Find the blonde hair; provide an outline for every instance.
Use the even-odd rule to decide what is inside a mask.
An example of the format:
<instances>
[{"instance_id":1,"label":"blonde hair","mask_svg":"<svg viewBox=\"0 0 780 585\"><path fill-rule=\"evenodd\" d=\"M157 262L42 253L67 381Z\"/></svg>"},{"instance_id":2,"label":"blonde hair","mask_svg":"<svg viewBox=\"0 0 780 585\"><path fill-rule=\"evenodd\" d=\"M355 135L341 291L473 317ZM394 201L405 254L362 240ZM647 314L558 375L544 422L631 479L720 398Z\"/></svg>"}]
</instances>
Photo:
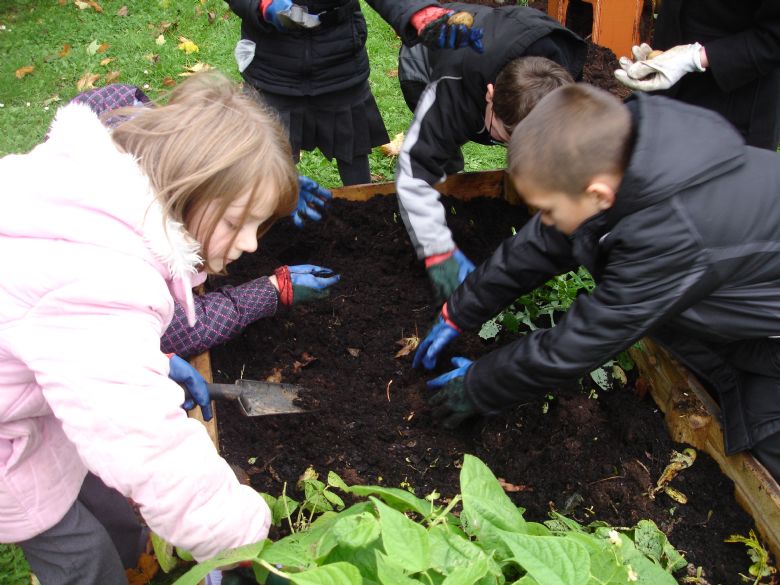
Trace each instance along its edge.
<instances>
[{"instance_id":1,"label":"blonde hair","mask_svg":"<svg viewBox=\"0 0 780 585\"><path fill-rule=\"evenodd\" d=\"M128 117L113 130L112 139L124 150L134 155L151 184L168 217L183 223L191 234L199 233L201 249L207 249L219 221L231 203L250 192L250 198L241 218L244 222L253 207L262 199L273 198L273 217L258 230L258 238L279 218L291 214L297 202L298 180L287 137L276 116L224 75L214 72L195 74L176 87L165 105L114 112ZM209 218L206 225L190 225L207 204L219 200L218 212Z\"/></svg>"},{"instance_id":2,"label":"blonde hair","mask_svg":"<svg viewBox=\"0 0 780 585\"><path fill-rule=\"evenodd\" d=\"M624 174L632 148L632 124L629 112L619 99L605 91L584 83L562 86L547 95L516 128L511 137L507 157L507 167L512 176L540 190L563 193L574 196L585 192L591 179L600 174Z\"/></svg>"},{"instance_id":3,"label":"blonde hair","mask_svg":"<svg viewBox=\"0 0 780 585\"><path fill-rule=\"evenodd\" d=\"M557 63L547 58L535 56L528 56L514 59L504 66L499 73L494 84L493 109L496 114L504 124L507 132L511 134L518 123L525 118L541 99L549 93L561 86L575 83L569 71Z\"/></svg>"}]
</instances>

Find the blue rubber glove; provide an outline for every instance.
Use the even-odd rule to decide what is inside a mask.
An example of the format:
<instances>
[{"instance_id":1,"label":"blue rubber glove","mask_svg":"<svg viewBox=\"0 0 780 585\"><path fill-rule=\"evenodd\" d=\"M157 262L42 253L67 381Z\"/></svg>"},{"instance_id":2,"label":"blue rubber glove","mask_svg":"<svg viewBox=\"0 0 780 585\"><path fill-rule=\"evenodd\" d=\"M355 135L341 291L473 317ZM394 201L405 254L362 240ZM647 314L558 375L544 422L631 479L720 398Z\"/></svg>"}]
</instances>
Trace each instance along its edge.
<instances>
[{"instance_id":1,"label":"blue rubber glove","mask_svg":"<svg viewBox=\"0 0 780 585\"><path fill-rule=\"evenodd\" d=\"M206 381L195 368L182 358L174 354L169 354L170 361L169 378L179 383L185 391L187 397L182 406L185 410L190 410L194 408L196 404L200 406L204 421L208 421L212 419L211 400L206 385Z\"/></svg>"},{"instance_id":2,"label":"blue rubber glove","mask_svg":"<svg viewBox=\"0 0 780 585\"><path fill-rule=\"evenodd\" d=\"M332 194L328 189L324 188L311 178L301 175L299 178L299 195L297 207L293 212L291 216L296 227L303 228L305 224L303 220L308 219L315 221L319 221L322 217L321 213L325 208L326 204L332 199Z\"/></svg>"},{"instance_id":3,"label":"blue rubber glove","mask_svg":"<svg viewBox=\"0 0 780 585\"><path fill-rule=\"evenodd\" d=\"M437 360L439 355L446 345L456 338L461 333L455 324L448 319L447 307L445 303L436 322L425 338L418 347L415 353L413 361L413 367L416 368L421 364L428 370L433 369L436 365Z\"/></svg>"},{"instance_id":4,"label":"blue rubber glove","mask_svg":"<svg viewBox=\"0 0 780 585\"><path fill-rule=\"evenodd\" d=\"M432 380L427 383L428 389L440 389L428 401L429 405L433 407L433 415L437 418L442 419L442 425L446 428L452 429L458 426L467 419L479 413L478 409L467 393L464 379L467 371L473 364L472 360L462 357L454 357L451 361L455 369Z\"/></svg>"},{"instance_id":5,"label":"blue rubber glove","mask_svg":"<svg viewBox=\"0 0 780 585\"><path fill-rule=\"evenodd\" d=\"M286 29L277 17L278 13L282 12L291 8L292 4L291 0L261 0L260 5L261 12L264 20L275 27L279 32L285 32Z\"/></svg>"},{"instance_id":6,"label":"blue rubber glove","mask_svg":"<svg viewBox=\"0 0 780 585\"><path fill-rule=\"evenodd\" d=\"M274 271L278 285L280 303L287 306L325 298L330 294L329 287L340 281L340 276L330 269L314 265L304 264L306 265L283 266Z\"/></svg>"},{"instance_id":7,"label":"blue rubber glove","mask_svg":"<svg viewBox=\"0 0 780 585\"><path fill-rule=\"evenodd\" d=\"M427 257L425 261L425 265L433 291L436 302L443 303L476 267L460 250L456 248L450 252Z\"/></svg>"},{"instance_id":8,"label":"blue rubber glove","mask_svg":"<svg viewBox=\"0 0 780 585\"><path fill-rule=\"evenodd\" d=\"M456 13L452 10L438 6L428 6L415 13L410 20L410 24L416 28L420 41L427 47L433 49L456 49L468 47L479 53L484 53L484 47L482 42L483 34L483 29L470 27L464 24L455 24L449 20L462 16L462 13Z\"/></svg>"}]
</instances>

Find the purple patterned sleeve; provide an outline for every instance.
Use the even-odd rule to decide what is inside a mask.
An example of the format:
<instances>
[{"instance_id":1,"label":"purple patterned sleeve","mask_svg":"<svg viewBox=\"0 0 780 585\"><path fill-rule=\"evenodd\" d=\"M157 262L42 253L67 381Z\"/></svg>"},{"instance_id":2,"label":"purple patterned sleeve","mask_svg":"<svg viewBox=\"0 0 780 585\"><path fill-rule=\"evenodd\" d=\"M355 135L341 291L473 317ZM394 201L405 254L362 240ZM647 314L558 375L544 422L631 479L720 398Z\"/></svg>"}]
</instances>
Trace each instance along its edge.
<instances>
[{"instance_id":1,"label":"purple patterned sleeve","mask_svg":"<svg viewBox=\"0 0 780 585\"><path fill-rule=\"evenodd\" d=\"M147 95L138 87L124 84L113 84L86 91L73 98L70 103L81 103L87 105L99 116L119 108L145 106L151 102ZM122 121L122 117L111 117L104 120L105 125L112 128Z\"/></svg>"},{"instance_id":2,"label":"purple patterned sleeve","mask_svg":"<svg viewBox=\"0 0 780 585\"><path fill-rule=\"evenodd\" d=\"M278 304L278 293L267 277L262 277L236 287L227 286L203 296L195 296L197 324L189 328L184 310L176 303L174 317L161 339L161 350L166 353L175 353L183 357L191 357L231 339L240 333L245 327L259 318L271 316L276 313Z\"/></svg>"}]
</instances>

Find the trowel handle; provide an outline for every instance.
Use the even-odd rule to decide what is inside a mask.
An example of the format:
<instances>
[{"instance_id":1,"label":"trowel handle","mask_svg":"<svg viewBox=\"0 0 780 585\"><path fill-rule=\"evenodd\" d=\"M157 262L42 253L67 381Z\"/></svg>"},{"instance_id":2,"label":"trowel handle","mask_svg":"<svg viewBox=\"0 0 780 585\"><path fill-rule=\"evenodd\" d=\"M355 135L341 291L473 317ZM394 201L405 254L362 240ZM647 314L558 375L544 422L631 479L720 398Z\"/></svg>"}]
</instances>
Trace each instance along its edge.
<instances>
[{"instance_id":1,"label":"trowel handle","mask_svg":"<svg viewBox=\"0 0 780 585\"><path fill-rule=\"evenodd\" d=\"M206 386L212 400L226 399L230 400L234 400L238 399L242 392L242 389L238 386L234 384L227 384L207 383Z\"/></svg>"}]
</instances>

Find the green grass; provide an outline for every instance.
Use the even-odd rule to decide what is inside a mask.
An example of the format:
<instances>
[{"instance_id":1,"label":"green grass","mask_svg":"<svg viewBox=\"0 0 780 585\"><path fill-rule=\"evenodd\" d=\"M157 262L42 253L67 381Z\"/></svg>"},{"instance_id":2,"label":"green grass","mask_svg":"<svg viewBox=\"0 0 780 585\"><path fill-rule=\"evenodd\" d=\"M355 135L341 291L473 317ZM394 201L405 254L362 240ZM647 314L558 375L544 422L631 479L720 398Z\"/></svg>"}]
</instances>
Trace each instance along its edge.
<instances>
[{"instance_id":1,"label":"green grass","mask_svg":"<svg viewBox=\"0 0 780 585\"><path fill-rule=\"evenodd\" d=\"M239 79L232 52L239 35L239 18L229 12L223 0L99 0L102 13L90 7L82 10L71 0L0 0L0 55L0 155L28 151L43 139L56 108L79 93L78 82L86 74L100 75L94 86L105 85L109 72L119 72L116 81L140 86L154 99L167 89L165 83L182 79L179 75L199 63L205 63ZM369 26L368 51L372 66L370 82L391 137L406 130L412 117L403 100L395 73L400 42L391 29L372 9L363 5ZM335 163L325 160L318 151L303 154L299 170L332 188L340 184ZM468 144L464 149L468 170L503 167L505 152L501 149ZM395 160L375 149L371 156L371 168L376 180L393 180ZM177 47L182 36L198 45L198 52L187 54ZM30 65L35 69L20 79L15 72ZM124 5L129 8L127 17L116 14ZM108 44L105 52L95 52L94 47ZM165 43L160 45L155 41L162 32ZM65 45L71 46L63 56Z\"/></svg>"},{"instance_id":2,"label":"green grass","mask_svg":"<svg viewBox=\"0 0 780 585\"><path fill-rule=\"evenodd\" d=\"M115 81L140 86L153 99L167 90L166 83L183 79L180 75L199 63L205 63L239 80L232 49L239 37L240 20L229 11L223 0L97 0L102 13L90 7L82 10L71 0L0 0L0 155L27 152L43 139L56 109L80 93L78 82L85 74L100 75L93 85L102 86L111 72L119 72ZM402 97L396 74L400 41L389 26L365 3L363 7L369 27L367 48L372 67L370 83L391 138L407 129L413 117ZM28 584L29 570L18 548L0 544L0 585ZM330 188L341 185L334 160L329 162L318 151L302 155L298 170ZM463 148L467 171L504 167L505 149L471 144ZM375 180L393 181L395 158L385 156L376 148L369 159ZM187 54L178 48L180 37L185 37L198 45L198 52ZM35 67L32 72L18 79L16 71L29 66ZM126 17L117 14L124 5L129 9ZM94 48L108 44L104 51L96 52ZM156 44L161 33L165 44Z\"/></svg>"}]
</instances>

